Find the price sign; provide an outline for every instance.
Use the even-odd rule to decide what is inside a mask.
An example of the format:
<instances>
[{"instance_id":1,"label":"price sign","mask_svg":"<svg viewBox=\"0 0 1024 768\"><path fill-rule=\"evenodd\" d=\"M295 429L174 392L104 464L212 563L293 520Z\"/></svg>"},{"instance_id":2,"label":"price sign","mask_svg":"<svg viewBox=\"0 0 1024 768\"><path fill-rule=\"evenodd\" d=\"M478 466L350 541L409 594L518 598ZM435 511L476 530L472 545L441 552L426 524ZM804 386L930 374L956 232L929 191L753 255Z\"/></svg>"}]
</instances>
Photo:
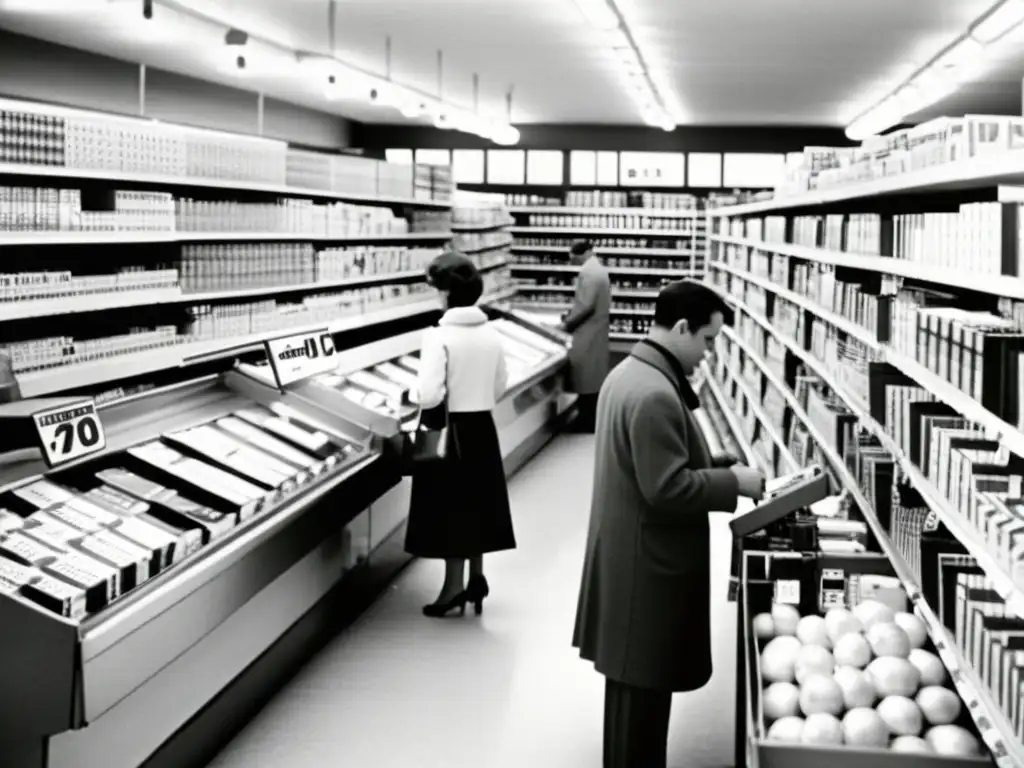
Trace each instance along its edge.
<instances>
[{"instance_id":1,"label":"price sign","mask_svg":"<svg viewBox=\"0 0 1024 768\"><path fill-rule=\"evenodd\" d=\"M332 335L327 328L316 331L270 340L265 343L268 358L278 385L281 388L314 375L328 372L334 369L337 355Z\"/></svg>"},{"instance_id":2,"label":"price sign","mask_svg":"<svg viewBox=\"0 0 1024 768\"><path fill-rule=\"evenodd\" d=\"M106 447L105 436L99 416L92 400L82 400L35 412L32 416L41 448L48 466L53 467L102 450Z\"/></svg>"}]
</instances>

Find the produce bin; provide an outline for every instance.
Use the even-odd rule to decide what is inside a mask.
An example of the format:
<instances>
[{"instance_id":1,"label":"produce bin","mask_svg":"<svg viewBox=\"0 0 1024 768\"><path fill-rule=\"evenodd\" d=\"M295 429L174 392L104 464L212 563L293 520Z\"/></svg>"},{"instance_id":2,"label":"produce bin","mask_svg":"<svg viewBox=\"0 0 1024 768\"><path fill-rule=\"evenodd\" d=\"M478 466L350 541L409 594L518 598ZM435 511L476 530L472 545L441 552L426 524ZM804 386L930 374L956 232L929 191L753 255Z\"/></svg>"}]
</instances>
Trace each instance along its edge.
<instances>
[{"instance_id":1,"label":"produce bin","mask_svg":"<svg viewBox=\"0 0 1024 768\"><path fill-rule=\"evenodd\" d=\"M979 768L994 764L980 740L983 757L954 757L912 754L848 746L829 746L794 744L766 740L767 729L761 699L763 683L759 643L753 628L753 618L761 613L770 612L777 590L792 600L802 616L823 613L820 606L853 608L849 603L850 585L862 575L895 576L892 566L884 556L872 554L836 556L813 553L770 553L744 552L739 605L737 699L737 763L744 759L747 768ZM965 705L956 723L979 737ZM846 605L839 603L844 592ZM925 648L934 652L929 642Z\"/></svg>"}]
</instances>

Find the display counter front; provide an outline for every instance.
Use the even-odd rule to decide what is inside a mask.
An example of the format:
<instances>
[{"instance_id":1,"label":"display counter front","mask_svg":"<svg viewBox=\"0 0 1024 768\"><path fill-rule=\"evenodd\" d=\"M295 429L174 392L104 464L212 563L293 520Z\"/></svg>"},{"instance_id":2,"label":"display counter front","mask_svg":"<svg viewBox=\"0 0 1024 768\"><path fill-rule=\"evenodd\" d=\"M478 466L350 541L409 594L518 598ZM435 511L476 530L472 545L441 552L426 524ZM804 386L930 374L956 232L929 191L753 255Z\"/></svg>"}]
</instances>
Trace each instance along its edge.
<instances>
[{"instance_id":1,"label":"display counter front","mask_svg":"<svg viewBox=\"0 0 1024 768\"><path fill-rule=\"evenodd\" d=\"M107 443L101 452L48 471L37 449L11 450L0 458L0 764L8 768L47 766L138 766L306 611L309 599L283 603L257 620L243 615L269 591L331 538L334 556L306 597L315 599L369 554L367 537L350 524L400 480L395 467L383 460L380 442L371 431L337 414L292 407L278 390L235 370L128 399L99 410ZM173 686L187 678L192 690L183 696L172 695ZM28 400L8 407L15 410L33 406Z\"/></svg>"}]
</instances>

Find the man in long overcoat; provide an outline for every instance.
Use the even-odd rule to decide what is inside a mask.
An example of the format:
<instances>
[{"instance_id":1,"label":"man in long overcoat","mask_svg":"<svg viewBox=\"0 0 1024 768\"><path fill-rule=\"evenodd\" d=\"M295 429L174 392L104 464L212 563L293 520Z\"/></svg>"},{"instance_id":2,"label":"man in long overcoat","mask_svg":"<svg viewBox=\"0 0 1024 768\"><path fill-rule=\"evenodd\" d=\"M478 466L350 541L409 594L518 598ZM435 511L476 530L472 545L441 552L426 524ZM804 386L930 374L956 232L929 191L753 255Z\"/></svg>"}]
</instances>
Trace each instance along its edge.
<instances>
[{"instance_id":1,"label":"man in long overcoat","mask_svg":"<svg viewBox=\"0 0 1024 768\"><path fill-rule=\"evenodd\" d=\"M606 378L597 407L596 452L592 509L572 645L606 677L604 736L604 768L665 768L671 694L702 688L711 677L709 512L734 512L739 495L760 499L765 481L759 470L741 466L716 466L693 414L700 403L687 378L700 365L731 312L717 293L700 283L686 281L667 285L657 299L652 332Z\"/></svg>"},{"instance_id":2,"label":"man in long overcoat","mask_svg":"<svg viewBox=\"0 0 1024 768\"><path fill-rule=\"evenodd\" d=\"M563 320L562 329L572 334L572 345L569 353L571 389L579 395L579 408L576 431L593 433L598 395L609 370L610 360L610 316L611 290L609 274L596 255L590 242L583 240L573 244L570 253L572 263L581 267L576 283L573 306Z\"/></svg>"}]
</instances>

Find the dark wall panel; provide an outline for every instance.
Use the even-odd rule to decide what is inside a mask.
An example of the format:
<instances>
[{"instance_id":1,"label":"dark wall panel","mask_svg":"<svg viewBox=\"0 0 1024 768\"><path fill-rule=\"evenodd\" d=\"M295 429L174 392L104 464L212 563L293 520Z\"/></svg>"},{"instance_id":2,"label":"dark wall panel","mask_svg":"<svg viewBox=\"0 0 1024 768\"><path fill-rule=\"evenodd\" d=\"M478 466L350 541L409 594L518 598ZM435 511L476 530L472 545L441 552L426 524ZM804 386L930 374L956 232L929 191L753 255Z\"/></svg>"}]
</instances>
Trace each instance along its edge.
<instances>
[{"instance_id":1,"label":"dark wall panel","mask_svg":"<svg viewBox=\"0 0 1024 768\"><path fill-rule=\"evenodd\" d=\"M777 153L802 150L806 145L851 146L840 128L787 127L683 126L670 133L641 126L577 125L527 125L519 127L521 138L518 148L549 149L715 152L754 152ZM425 126L373 125L361 124L352 128L352 145L375 149L412 147L419 148L483 148L494 147L489 142L469 135Z\"/></svg>"},{"instance_id":2,"label":"dark wall panel","mask_svg":"<svg viewBox=\"0 0 1024 768\"><path fill-rule=\"evenodd\" d=\"M85 52L14 34L0 29L0 94L10 97L124 114L138 114L138 65Z\"/></svg>"},{"instance_id":3,"label":"dark wall panel","mask_svg":"<svg viewBox=\"0 0 1024 768\"><path fill-rule=\"evenodd\" d=\"M0 29L0 95L125 115L139 115L139 65L19 35ZM258 96L254 93L160 70L148 68L146 78L146 116L161 120L228 131L255 134L258 130ZM268 98L264 106L264 135L308 146L336 149L348 146L352 123L343 118Z\"/></svg>"},{"instance_id":4,"label":"dark wall panel","mask_svg":"<svg viewBox=\"0 0 1024 768\"><path fill-rule=\"evenodd\" d=\"M264 107L264 135L308 146L334 149L350 146L351 122L340 117L316 111L267 97Z\"/></svg>"},{"instance_id":5,"label":"dark wall panel","mask_svg":"<svg viewBox=\"0 0 1024 768\"><path fill-rule=\"evenodd\" d=\"M254 93L202 81L172 73L147 69L146 116L165 121L241 133L256 134L258 129L258 96Z\"/></svg>"}]
</instances>

